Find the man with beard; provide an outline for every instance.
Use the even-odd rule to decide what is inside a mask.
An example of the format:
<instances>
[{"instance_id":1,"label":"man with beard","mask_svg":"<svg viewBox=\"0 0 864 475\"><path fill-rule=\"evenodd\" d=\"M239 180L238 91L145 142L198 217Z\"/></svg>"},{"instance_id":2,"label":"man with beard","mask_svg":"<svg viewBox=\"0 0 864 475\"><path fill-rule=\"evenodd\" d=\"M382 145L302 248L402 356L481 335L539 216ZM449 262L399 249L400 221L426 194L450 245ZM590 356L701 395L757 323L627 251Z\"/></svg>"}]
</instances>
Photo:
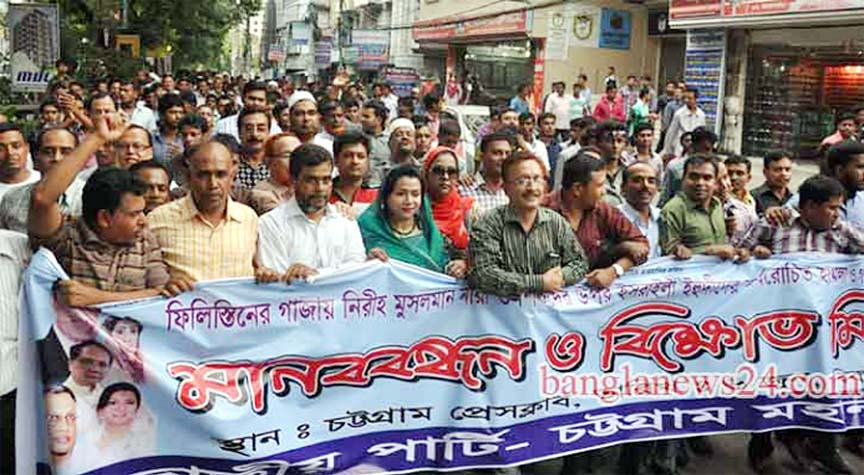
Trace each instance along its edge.
<instances>
[{"instance_id":1,"label":"man with beard","mask_svg":"<svg viewBox=\"0 0 864 475\"><path fill-rule=\"evenodd\" d=\"M472 184L459 187L460 194L474 199L473 213L478 217L493 209L507 204L509 200L505 191L501 170L503 162L509 157L513 150L512 138L508 134L501 132L494 132L485 136L481 142L481 147L482 158L480 170L476 175Z\"/></svg>"},{"instance_id":2,"label":"man with beard","mask_svg":"<svg viewBox=\"0 0 864 475\"><path fill-rule=\"evenodd\" d=\"M289 283L299 279L305 279L317 274L323 269L332 269L346 264L359 263L365 260L365 249L358 224L339 213L333 205L328 203L333 189L333 161L328 151L319 146L305 143L293 151L291 159L290 168L295 194L293 198L261 217L258 233L258 257L261 263L281 275L281 279Z\"/></svg>"},{"instance_id":3,"label":"man with beard","mask_svg":"<svg viewBox=\"0 0 864 475\"><path fill-rule=\"evenodd\" d=\"M271 119L266 110L259 108L244 108L239 117L242 151L240 163L237 170L237 186L246 189L253 189L256 184L269 178L269 171L264 161L265 155L264 145L269 133Z\"/></svg>"},{"instance_id":4,"label":"man with beard","mask_svg":"<svg viewBox=\"0 0 864 475\"><path fill-rule=\"evenodd\" d=\"M401 165L409 164L413 166L420 167L420 162L413 156L416 149L415 131L416 132L414 124L409 119L399 118L391 122L389 129L389 143L390 153L389 168L394 168ZM384 176L379 177L382 181Z\"/></svg>"},{"instance_id":5,"label":"man with beard","mask_svg":"<svg viewBox=\"0 0 864 475\"><path fill-rule=\"evenodd\" d=\"M368 145L368 139L362 134L354 132L337 136L334 148L336 152L335 163L339 173L333 184L333 192L330 198L330 203L344 203L353 207L358 216L374 201L378 193L378 189L364 187L364 179L369 170Z\"/></svg>"},{"instance_id":6,"label":"man with beard","mask_svg":"<svg viewBox=\"0 0 864 475\"><path fill-rule=\"evenodd\" d=\"M333 144L331 140L319 134L320 124L320 115L317 108L317 103L313 95L307 91L296 91L289 99L287 104L289 109L291 131L303 144L314 144L323 148L332 154Z\"/></svg>"}]
</instances>

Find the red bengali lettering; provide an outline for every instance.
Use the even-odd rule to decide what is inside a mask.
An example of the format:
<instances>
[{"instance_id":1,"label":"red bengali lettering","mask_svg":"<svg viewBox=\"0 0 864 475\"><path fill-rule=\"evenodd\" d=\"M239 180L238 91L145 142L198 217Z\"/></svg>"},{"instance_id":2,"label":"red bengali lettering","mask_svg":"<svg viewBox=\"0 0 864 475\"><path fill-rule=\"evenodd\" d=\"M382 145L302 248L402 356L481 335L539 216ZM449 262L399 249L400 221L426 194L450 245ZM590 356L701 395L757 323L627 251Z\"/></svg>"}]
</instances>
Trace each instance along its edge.
<instances>
[{"instance_id":1,"label":"red bengali lettering","mask_svg":"<svg viewBox=\"0 0 864 475\"><path fill-rule=\"evenodd\" d=\"M859 290L849 290L840 295L833 305L828 317L831 330L831 337L830 339L833 357L837 358L841 349L848 349L853 344L854 340L864 340L864 313L856 311L846 312L845 307L857 303L864 303L864 290Z\"/></svg>"},{"instance_id":2,"label":"red bengali lettering","mask_svg":"<svg viewBox=\"0 0 864 475\"><path fill-rule=\"evenodd\" d=\"M798 310L780 310L754 316L748 320L742 316L735 317L735 323L740 329L742 337L744 356L747 361L758 361L758 346L757 335L771 347L782 350L792 350L806 346L812 341L816 334L816 325L820 319L818 313Z\"/></svg>"},{"instance_id":3,"label":"red bengali lettering","mask_svg":"<svg viewBox=\"0 0 864 475\"><path fill-rule=\"evenodd\" d=\"M549 365L557 371L570 371L580 367L584 357L585 340L582 334L578 332L567 332L563 336L556 333L551 334L547 337L545 345L546 359Z\"/></svg>"}]
</instances>

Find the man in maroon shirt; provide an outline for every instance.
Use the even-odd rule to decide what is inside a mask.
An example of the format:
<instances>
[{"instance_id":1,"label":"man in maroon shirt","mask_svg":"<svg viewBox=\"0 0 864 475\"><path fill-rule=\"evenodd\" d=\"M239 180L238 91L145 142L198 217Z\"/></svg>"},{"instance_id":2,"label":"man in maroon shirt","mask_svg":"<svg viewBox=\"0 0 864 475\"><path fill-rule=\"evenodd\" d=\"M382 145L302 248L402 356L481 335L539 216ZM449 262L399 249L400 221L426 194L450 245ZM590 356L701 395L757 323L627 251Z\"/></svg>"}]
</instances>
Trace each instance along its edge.
<instances>
[{"instance_id":1,"label":"man in maroon shirt","mask_svg":"<svg viewBox=\"0 0 864 475\"><path fill-rule=\"evenodd\" d=\"M619 210L602 201L606 182L606 171L603 163L589 155L581 153L565 164L563 177L559 211L571 224L588 259L590 272L585 276L589 285L598 288L607 288L630 268L647 260L649 248L647 239L631 221Z\"/></svg>"}]
</instances>

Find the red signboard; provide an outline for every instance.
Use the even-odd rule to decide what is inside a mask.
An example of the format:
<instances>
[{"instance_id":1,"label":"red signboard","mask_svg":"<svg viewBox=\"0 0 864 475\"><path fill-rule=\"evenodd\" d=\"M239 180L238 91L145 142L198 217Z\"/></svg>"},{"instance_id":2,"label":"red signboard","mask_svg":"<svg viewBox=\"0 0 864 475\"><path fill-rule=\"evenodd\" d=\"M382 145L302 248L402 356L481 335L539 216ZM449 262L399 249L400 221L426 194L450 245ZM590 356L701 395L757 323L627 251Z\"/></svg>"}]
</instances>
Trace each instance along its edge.
<instances>
[{"instance_id":1,"label":"red signboard","mask_svg":"<svg viewBox=\"0 0 864 475\"><path fill-rule=\"evenodd\" d=\"M453 18L447 18L415 23L413 29L414 41L441 42L454 39L468 39L501 36L527 35L529 27L528 12L522 11L476 19L467 19L455 22Z\"/></svg>"},{"instance_id":2,"label":"red signboard","mask_svg":"<svg viewBox=\"0 0 864 475\"><path fill-rule=\"evenodd\" d=\"M669 10L671 19L676 20L685 18L702 17L709 17L719 15L721 11L723 0L671 0Z\"/></svg>"},{"instance_id":3,"label":"red signboard","mask_svg":"<svg viewBox=\"0 0 864 475\"><path fill-rule=\"evenodd\" d=\"M814 12L837 11L847 9L864 7L864 3L860 0L724 0L723 16L743 16Z\"/></svg>"}]
</instances>

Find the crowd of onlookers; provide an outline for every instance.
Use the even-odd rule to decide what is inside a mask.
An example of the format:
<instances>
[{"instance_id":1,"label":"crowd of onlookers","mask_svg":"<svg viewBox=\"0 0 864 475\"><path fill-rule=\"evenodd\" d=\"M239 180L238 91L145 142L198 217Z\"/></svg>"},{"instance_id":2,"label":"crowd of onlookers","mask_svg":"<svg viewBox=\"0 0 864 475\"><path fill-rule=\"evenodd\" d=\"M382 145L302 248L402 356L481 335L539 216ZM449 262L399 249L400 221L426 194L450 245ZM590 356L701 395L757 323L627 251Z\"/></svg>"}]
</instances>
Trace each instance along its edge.
<instances>
[{"instance_id":1,"label":"crowd of onlookers","mask_svg":"<svg viewBox=\"0 0 864 475\"><path fill-rule=\"evenodd\" d=\"M568 95L558 81L535 115L527 85L506 106L491 108L489 121L473 134L465 134L458 116L434 87L421 86L400 98L383 82L369 88L340 78L328 85L298 86L289 81L248 81L215 73L156 77L144 69L136 77L77 82L62 69L40 106L38 130L24 131L13 121L0 124L0 266L4 311L0 318L0 388L4 440L10 440L15 396L15 358L20 278L32 250L42 246L52 251L70 279L56 284L56 300L64 306L84 308L102 303L186 292L203 280L252 276L260 283L290 282L366 259L397 260L462 279L481 291L504 296L559 291L584 279L590 287L606 288L636 265L667 255L683 260L700 253L735 262L789 252L859 253L864 245L864 145L857 141L857 116L838 115L838 132L825 140L821 173L790 190L793 155L780 150L762 158L765 183L751 183L751 159L716 154L717 136L706 127L696 89L671 81L659 98L646 78L629 77L620 89L612 70L603 96L596 103L582 78ZM113 336L110 345L94 340L93 331L75 331L58 324L50 353L57 378L46 382L46 401L87 401L92 407L92 428L112 423L99 405L108 388L75 372L103 361L106 371L119 354L135 353L138 344ZM626 473L676 473L689 457L710 454L710 443L704 437L625 445L611 463L607 449L521 468L526 473L580 472L609 463ZM850 474L832 435L800 430L754 435L748 448L751 465L760 472L769 467L774 438L785 445L800 466ZM112 391L140 407L132 365ZM842 444L858 456L864 455L860 433L849 433ZM53 426L62 441L75 421L58 415ZM55 464L62 464L71 448L59 443L51 446ZM11 445L3 443L3 468L9 466Z\"/></svg>"}]
</instances>

